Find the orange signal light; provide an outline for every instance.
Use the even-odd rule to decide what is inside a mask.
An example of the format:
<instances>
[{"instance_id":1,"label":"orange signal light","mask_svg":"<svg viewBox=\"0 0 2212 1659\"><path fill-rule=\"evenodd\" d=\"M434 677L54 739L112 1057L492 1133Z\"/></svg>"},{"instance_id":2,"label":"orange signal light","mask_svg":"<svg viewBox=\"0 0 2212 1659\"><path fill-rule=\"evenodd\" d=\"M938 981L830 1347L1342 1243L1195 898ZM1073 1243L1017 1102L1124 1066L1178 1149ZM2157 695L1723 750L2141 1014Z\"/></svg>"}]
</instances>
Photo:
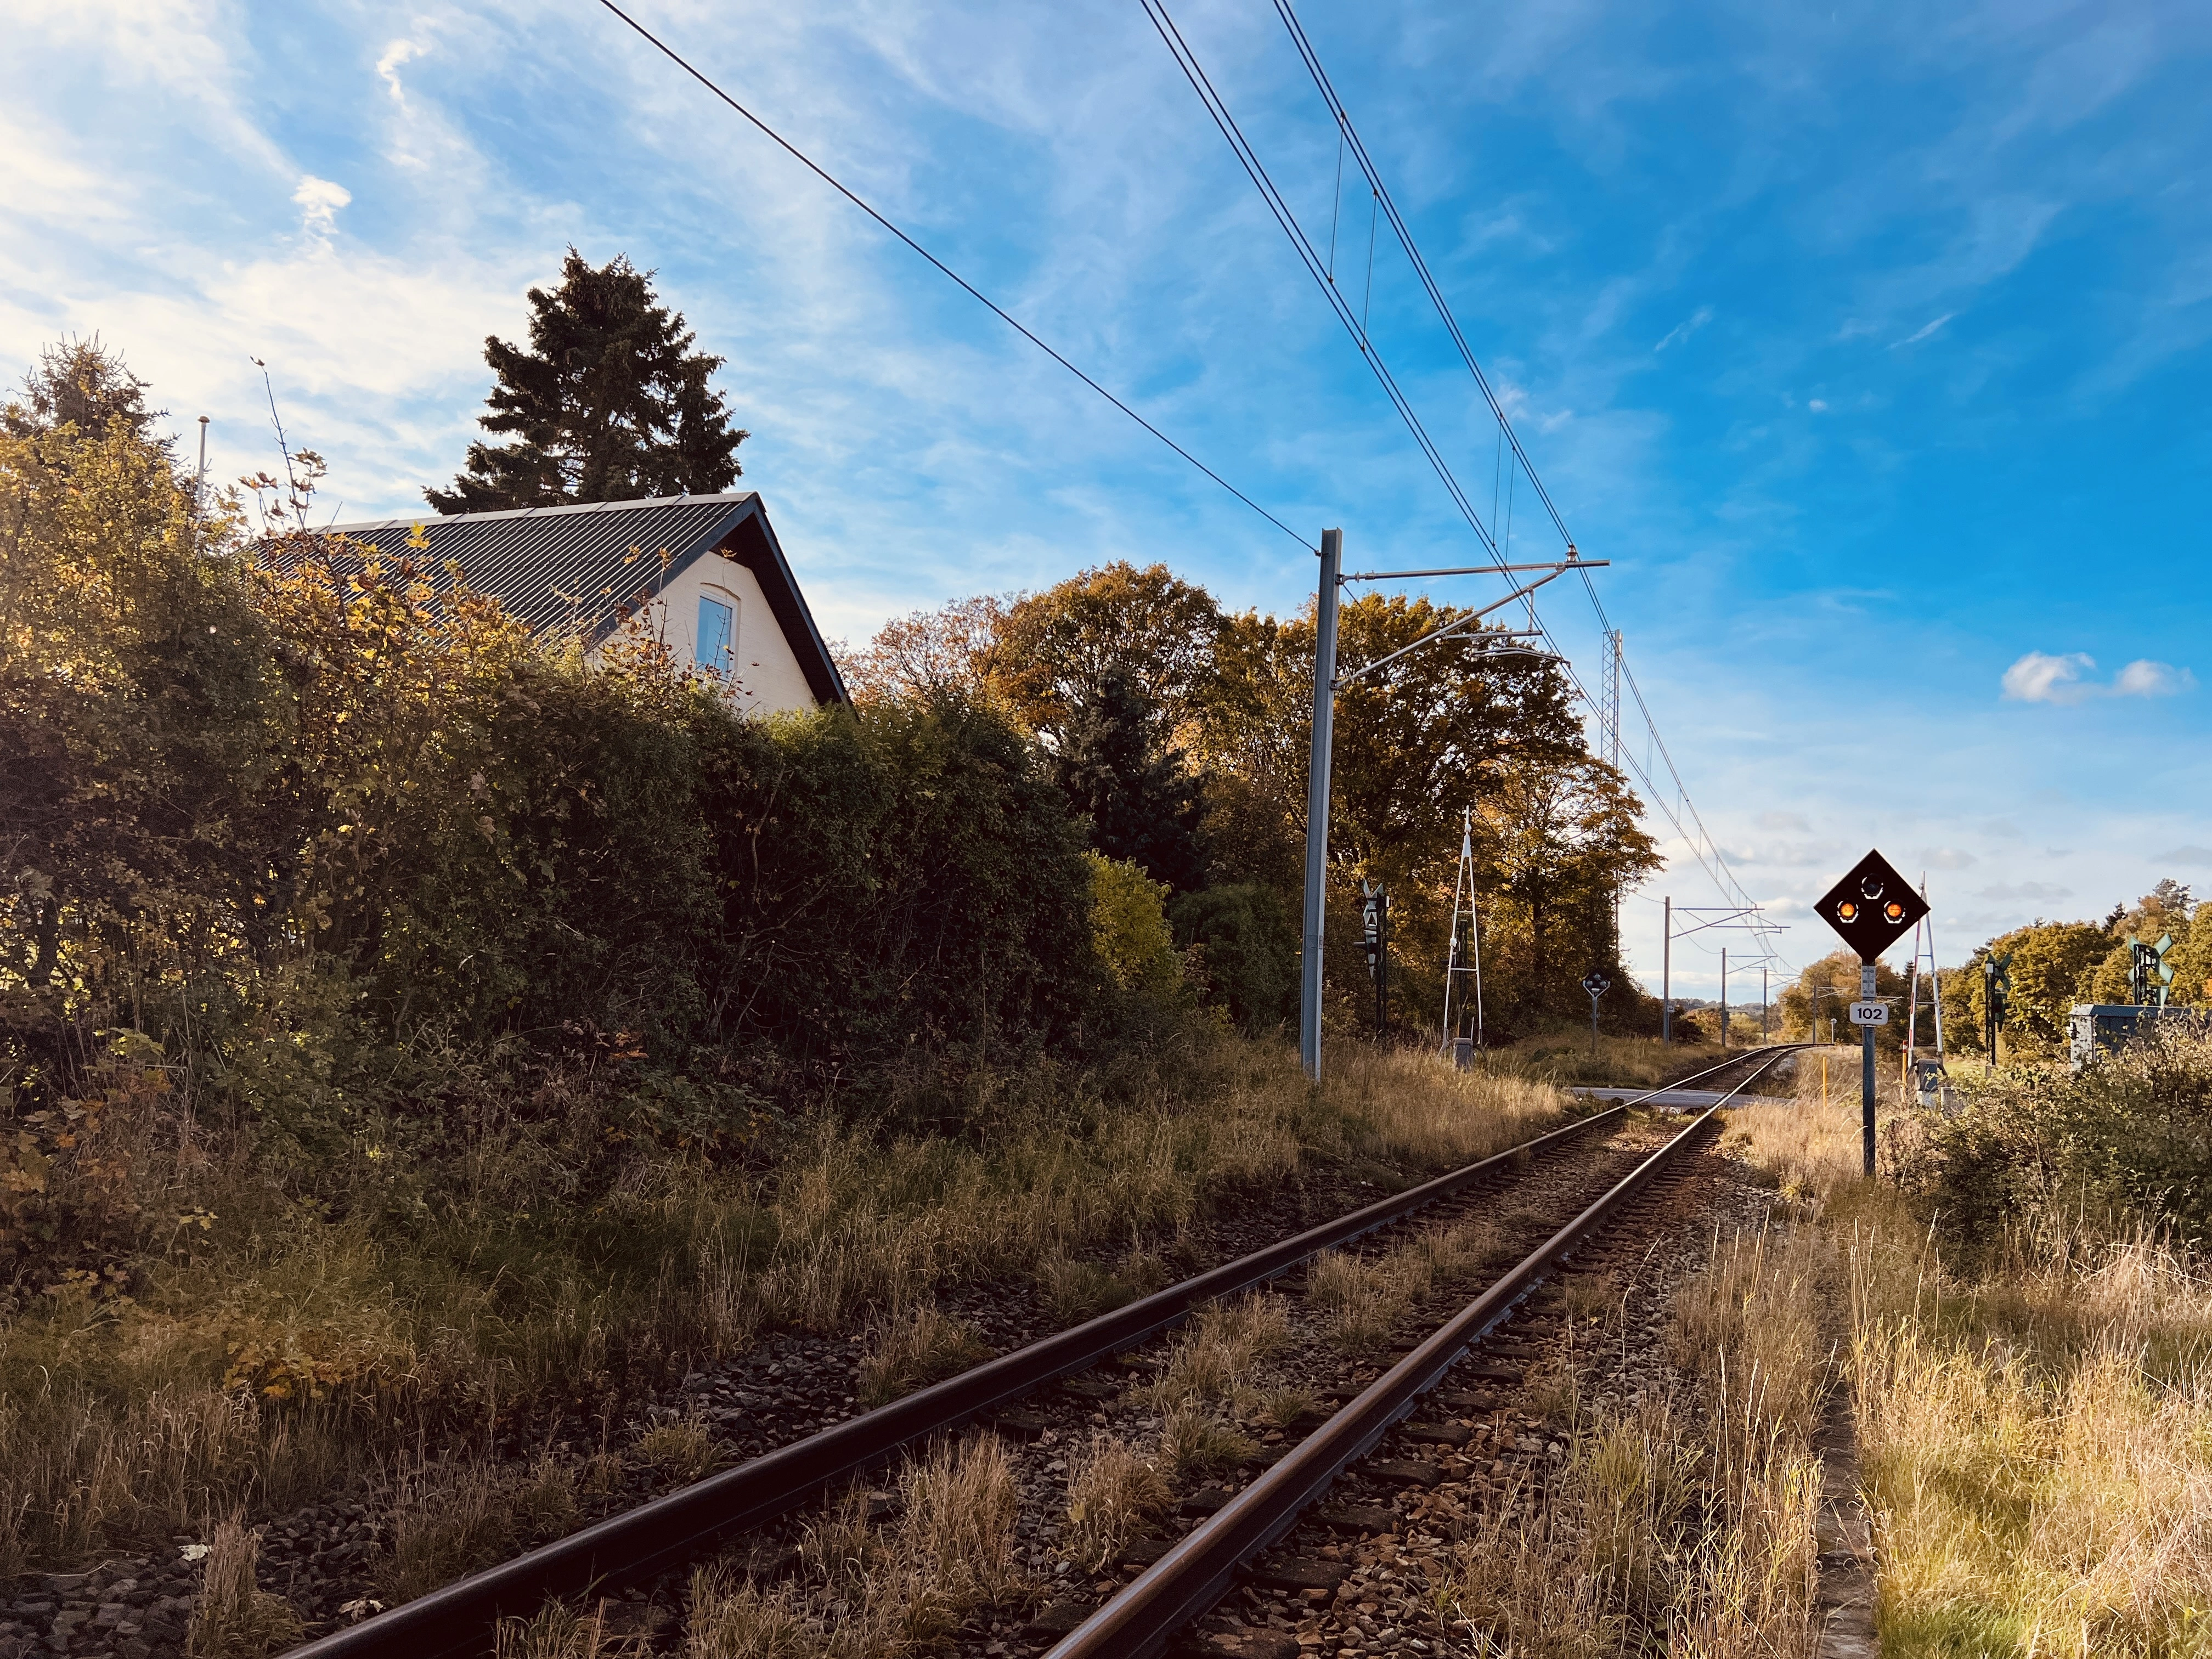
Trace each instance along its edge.
<instances>
[{"instance_id":1,"label":"orange signal light","mask_svg":"<svg viewBox=\"0 0 2212 1659\"><path fill-rule=\"evenodd\" d=\"M1859 913L1858 907L1855 902L1847 900L1838 904L1837 914L1839 921L1847 924L1856 921Z\"/></svg>"},{"instance_id":2,"label":"orange signal light","mask_svg":"<svg viewBox=\"0 0 2212 1659\"><path fill-rule=\"evenodd\" d=\"M1892 900L1884 908L1884 914L1887 920L1893 923L1901 922L1905 913L1903 905L1895 900Z\"/></svg>"}]
</instances>

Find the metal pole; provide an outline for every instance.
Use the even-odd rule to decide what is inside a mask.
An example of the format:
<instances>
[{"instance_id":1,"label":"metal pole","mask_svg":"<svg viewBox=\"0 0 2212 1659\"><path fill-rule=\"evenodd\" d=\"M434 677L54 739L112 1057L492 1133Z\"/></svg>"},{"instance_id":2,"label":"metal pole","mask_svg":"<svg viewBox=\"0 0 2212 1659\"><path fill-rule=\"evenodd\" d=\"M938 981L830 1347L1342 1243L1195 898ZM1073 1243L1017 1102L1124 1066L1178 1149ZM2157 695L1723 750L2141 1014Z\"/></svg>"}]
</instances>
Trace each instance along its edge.
<instances>
[{"instance_id":1,"label":"metal pole","mask_svg":"<svg viewBox=\"0 0 2212 1659\"><path fill-rule=\"evenodd\" d=\"M1863 1099L1862 1133L1863 1175L1871 1179L1875 1170L1875 1094L1876 1085L1875 1026L1863 1026ZM1876 995L1876 969L1875 962L1863 959L1861 969L1861 1000L1872 1001Z\"/></svg>"},{"instance_id":2,"label":"metal pole","mask_svg":"<svg viewBox=\"0 0 2212 1659\"><path fill-rule=\"evenodd\" d=\"M1762 1045L1769 1040L1769 1009L1771 1002L1768 965L1763 963L1761 968L1762 988L1760 1033Z\"/></svg>"},{"instance_id":3,"label":"metal pole","mask_svg":"<svg viewBox=\"0 0 2212 1659\"><path fill-rule=\"evenodd\" d=\"M1324 889L1328 848L1333 715L1339 592L1342 549L1341 529L1328 529L1322 536L1317 599L1301 975L1301 1058L1306 1076L1317 1084L1321 1077L1321 1018Z\"/></svg>"},{"instance_id":4,"label":"metal pole","mask_svg":"<svg viewBox=\"0 0 2212 1659\"><path fill-rule=\"evenodd\" d=\"M1721 964L1719 1011L1720 1042L1724 1051L1728 1046L1728 1019L1729 1009L1727 998L1728 955L1727 948L1723 946L1721 952Z\"/></svg>"},{"instance_id":5,"label":"metal pole","mask_svg":"<svg viewBox=\"0 0 2212 1659\"><path fill-rule=\"evenodd\" d=\"M1941 978L1933 938L1932 909L1925 921L1927 929L1929 975L1931 984L1931 1006L1938 1061L1942 1061L1946 1054L1945 1037L1941 1004ZM1928 899L1924 877L1920 893L1924 902Z\"/></svg>"},{"instance_id":6,"label":"metal pole","mask_svg":"<svg viewBox=\"0 0 2212 1659\"><path fill-rule=\"evenodd\" d=\"M1476 1021L1475 1046L1479 1052L1483 1047L1485 1037L1479 915L1470 870L1469 895L1469 915L1474 981Z\"/></svg>"},{"instance_id":7,"label":"metal pole","mask_svg":"<svg viewBox=\"0 0 2212 1659\"><path fill-rule=\"evenodd\" d=\"M1671 896L1662 898L1662 1044L1671 1044L1671 1000L1670 980L1671 939Z\"/></svg>"}]
</instances>

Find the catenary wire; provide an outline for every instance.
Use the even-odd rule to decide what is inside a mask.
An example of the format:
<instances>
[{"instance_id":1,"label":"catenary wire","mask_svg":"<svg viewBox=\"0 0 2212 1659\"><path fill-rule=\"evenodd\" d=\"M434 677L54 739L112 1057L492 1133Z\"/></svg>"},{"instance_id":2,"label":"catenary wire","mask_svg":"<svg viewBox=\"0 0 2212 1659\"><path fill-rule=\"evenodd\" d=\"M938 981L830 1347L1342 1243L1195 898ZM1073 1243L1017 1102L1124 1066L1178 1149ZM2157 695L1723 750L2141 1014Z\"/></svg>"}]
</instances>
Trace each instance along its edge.
<instances>
[{"instance_id":1,"label":"catenary wire","mask_svg":"<svg viewBox=\"0 0 2212 1659\"><path fill-rule=\"evenodd\" d=\"M782 136L612 0L599 0L601 5L685 73L891 234L1084 384L1231 495L1311 552L1316 550L1307 538L1231 483L1018 320Z\"/></svg>"},{"instance_id":2,"label":"catenary wire","mask_svg":"<svg viewBox=\"0 0 2212 1659\"><path fill-rule=\"evenodd\" d=\"M1510 421L1466 338L1403 217L1288 0L1274 0L1275 8L1337 127L1340 144L1348 146L1438 316L1492 413L1502 443L1508 445L1565 544L1574 545L1563 518L1526 453ZM1624 662L1621 667L1650 737L1657 744L1681 809L1686 810L1697 832L1692 836L1675 809L1668 807L1646 773L1626 750L1623 756L1645 784L1648 794L1726 896L1753 903L1705 829L1641 692ZM1604 634L1613 631L1589 572L1581 572L1583 585Z\"/></svg>"}]
</instances>

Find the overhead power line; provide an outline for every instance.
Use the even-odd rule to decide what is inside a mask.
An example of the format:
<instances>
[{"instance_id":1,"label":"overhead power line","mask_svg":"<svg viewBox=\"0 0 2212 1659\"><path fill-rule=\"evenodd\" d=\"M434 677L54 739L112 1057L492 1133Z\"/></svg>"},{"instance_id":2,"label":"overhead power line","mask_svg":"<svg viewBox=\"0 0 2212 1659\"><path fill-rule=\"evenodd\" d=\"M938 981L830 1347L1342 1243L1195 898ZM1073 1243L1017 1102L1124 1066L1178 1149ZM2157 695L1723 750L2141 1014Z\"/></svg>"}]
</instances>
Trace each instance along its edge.
<instances>
[{"instance_id":1,"label":"overhead power line","mask_svg":"<svg viewBox=\"0 0 2212 1659\"><path fill-rule=\"evenodd\" d=\"M599 3L665 58L853 204L1084 384L1231 495L1311 552L1317 550L1307 538L1231 483L1033 331L781 135L612 0L599 0Z\"/></svg>"},{"instance_id":2,"label":"overhead power line","mask_svg":"<svg viewBox=\"0 0 2212 1659\"><path fill-rule=\"evenodd\" d=\"M1332 277L1333 262L1322 262L1280 192L1161 0L1139 1L1316 284L1353 339L1404 423L1495 563L1503 564L1506 556L1492 526L1486 525L1374 345L1362 317L1356 317ZM1524 473L1563 543L1576 547L1562 515L1529 459L1501 401L1475 356L1394 198L1287 0L1273 2L1338 129L1340 149L1348 149L1489 409L1521 474ZM1662 790L1647 764L1619 741L1618 725L1600 733L1644 787L1645 799L1667 822L1723 896L1747 905L1755 905L1707 831L1638 684L1623 663L1622 671L1673 789ZM1553 652L1576 694L1605 726L1606 708L1585 684L1530 599L1527 603L1530 623ZM1583 586L1608 640L1613 632L1589 574L1583 571Z\"/></svg>"}]
</instances>

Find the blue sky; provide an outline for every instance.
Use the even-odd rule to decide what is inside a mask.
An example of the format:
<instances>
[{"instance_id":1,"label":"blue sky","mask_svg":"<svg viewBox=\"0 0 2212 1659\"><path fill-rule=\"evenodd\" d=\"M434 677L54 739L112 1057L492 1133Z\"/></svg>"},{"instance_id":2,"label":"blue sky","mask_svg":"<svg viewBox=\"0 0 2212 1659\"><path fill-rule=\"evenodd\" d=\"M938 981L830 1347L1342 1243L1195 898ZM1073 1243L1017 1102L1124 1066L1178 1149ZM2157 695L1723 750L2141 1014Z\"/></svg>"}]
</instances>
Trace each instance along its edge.
<instances>
[{"instance_id":1,"label":"blue sky","mask_svg":"<svg viewBox=\"0 0 2212 1659\"><path fill-rule=\"evenodd\" d=\"M1956 7L1323 5L1301 16L1578 544L1593 558L1631 665L1714 839L1800 963L1829 945L1804 905L1870 844L1929 881L1946 961L2000 927L2101 912L2168 873L2212 889L2203 579L2212 465L2212 12L2185 3ZM650 266L699 332L751 438L742 452L827 631L860 640L886 617L969 592L1035 587L1104 558L1164 559L1236 605L1291 611L1311 591L1311 556L1162 450L584 1L408 6L16 2L0 51L13 95L0 117L0 372L61 332L98 331L149 379L180 428L208 413L218 477L264 465L271 452L255 355L268 361L290 432L331 458L329 507L404 513L456 469L488 381L482 337L521 331L524 287L550 276L566 245ZM1468 562L1476 547L1135 3L714 5L639 0L640 16L1018 316L1276 514L1304 532L1340 523L1352 563ZM1327 240L1336 152L1333 128L1270 5L1179 5L1176 16L1311 235ZM1367 200L1348 185L1337 219L1339 276L1462 479L1486 507L1494 461L1489 417L1385 230L1366 280ZM1656 988L1658 896L1710 904L1712 884L1684 856L1626 907L1632 959ZM1594 684L1601 659L1588 602L1558 588L1545 611ZM1713 957L1685 945L1677 988L1712 995ZM1514 548L1550 551L1520 495Z\"/></svg>"}]
</instances>

